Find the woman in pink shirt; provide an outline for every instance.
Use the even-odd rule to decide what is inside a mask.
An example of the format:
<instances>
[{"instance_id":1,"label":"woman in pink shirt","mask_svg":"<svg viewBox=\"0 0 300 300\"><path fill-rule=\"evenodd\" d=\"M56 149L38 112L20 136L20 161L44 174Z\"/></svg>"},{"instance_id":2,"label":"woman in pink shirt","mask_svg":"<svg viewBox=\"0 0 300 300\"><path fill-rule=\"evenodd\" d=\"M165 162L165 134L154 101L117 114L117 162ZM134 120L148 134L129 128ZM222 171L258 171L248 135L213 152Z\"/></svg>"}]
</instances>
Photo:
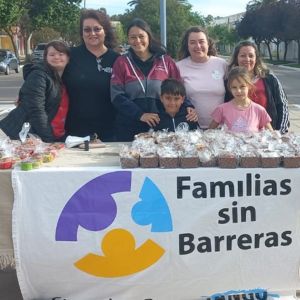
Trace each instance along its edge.
<instances>
[{"instance_id":1,"label":"woman in pink shirt","mask_svg":"<svg viewBox=\"0 0 300 300\"><path fill-rule=\"evenodd\" d=\"M225 88L224 81L227 71L227 62L222 58L216 56L216 50L212 41L201 27L197 26L193 26L186 31L183 36L179 53L179 60L177 64L182 79L186 88L187 98L191 101L195 108L198 116L198 121L201 128L204 129L208 128L211 121L211 113L218 105L224 102Z\"/></svg>"},{"instance_id":2,"label":"woman in pink shirt","mask_svg":"<svg viewBox=\"0 0 300 300\"><path fill-rule=\"evenodd\" d=\"M233 96L232 100L226 103L220 105L213 111L212 116L213 120L208 128L215 129L221 124L225 124L230 132L257 132L264 128L271 130L273 130L271 124L271 118L262 106L252 101L248 96L249 92L253 91L254 87L248 72L244 67L235 67L230 72L228 76L228 87Z\"/></svg>"}]
</instances>

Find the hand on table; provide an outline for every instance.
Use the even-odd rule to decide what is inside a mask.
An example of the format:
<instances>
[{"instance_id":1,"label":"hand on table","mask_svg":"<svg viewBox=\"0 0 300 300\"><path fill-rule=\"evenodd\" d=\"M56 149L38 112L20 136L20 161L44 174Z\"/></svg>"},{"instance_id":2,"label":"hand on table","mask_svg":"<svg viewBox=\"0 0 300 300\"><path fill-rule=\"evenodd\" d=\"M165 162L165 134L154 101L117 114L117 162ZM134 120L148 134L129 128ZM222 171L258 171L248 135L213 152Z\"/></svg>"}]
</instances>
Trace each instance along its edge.
<instances>
[{"instance_id":1,"label":"hand on table","mask_svg":"<svg viewBox=\"0 0 300 300\"><path fill-rule=\"evenodd\" d=\"M154 127L158 124L160 120L158 114L152 113L145 113L141 116L140 121L147 123L150 127Z\"/></svg>"},{"instance_id":2,"label":"hand on table","mask_svg":"<svg viewBox=\"0 0 300 300\"><path fill-rule=\"evenodd\" d=\"M196 122L198 122L198 118L195 108L189 107L187 107L187 111L188 113L186 117L187 121Z\"/></svg>"}]
</instances>

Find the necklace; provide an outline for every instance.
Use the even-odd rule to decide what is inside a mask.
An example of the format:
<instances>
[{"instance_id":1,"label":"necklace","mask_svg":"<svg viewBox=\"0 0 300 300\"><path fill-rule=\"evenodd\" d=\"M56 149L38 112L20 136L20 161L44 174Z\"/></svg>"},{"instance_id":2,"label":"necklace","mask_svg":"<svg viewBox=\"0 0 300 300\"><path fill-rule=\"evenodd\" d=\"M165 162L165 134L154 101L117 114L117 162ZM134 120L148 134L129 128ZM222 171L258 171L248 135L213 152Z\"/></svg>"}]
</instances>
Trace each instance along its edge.
<instances>
[{"instance_id":1,"label":"necklace","mask_svg":"<svg viewBox=\"0 0 300 300\"><path fill-rule=\"evenodd\" d=\"M102 62L103 56L100 58L101 57L97 58L96 57L97 67L98 71L100 72L104 72L110 74L112 73L112 67L108 67L110 66L104 67L102 66ZM105 62L104 63L105 65Z\"/></svg>"},{"instance_id":2,"label":"necklace","mask_svg":"<svg viewBox=\"0 0 300 300\"><path fill-rule=\"evenodd\" d=\"M103 66L101 64L102 60L102 56L101 58L96 58L97 66L98 71L101 72L103 70Z\"/></svg>"}]
</instances>

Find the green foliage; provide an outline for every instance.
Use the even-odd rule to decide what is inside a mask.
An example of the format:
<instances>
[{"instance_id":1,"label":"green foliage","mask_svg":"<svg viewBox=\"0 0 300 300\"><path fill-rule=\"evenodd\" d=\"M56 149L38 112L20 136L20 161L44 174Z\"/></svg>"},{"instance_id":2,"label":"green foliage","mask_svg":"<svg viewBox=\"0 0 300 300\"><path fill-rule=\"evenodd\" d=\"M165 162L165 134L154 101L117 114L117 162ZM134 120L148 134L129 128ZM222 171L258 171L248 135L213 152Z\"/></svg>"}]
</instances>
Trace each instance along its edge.
<instances>
[{"instance_id":1,"label":"green foliage","mask_svg":"<svg viewBox=\"0 0 300 300\"><path fill-rule=\"evenodd\" d=\"M6 33L10 38L15 52L18 57L17 45L13 37L13 36L16 32L16 30L20 16L24 13L24 9L22 5L22 1L20 0L0 0L0 29L1 29L6 32Z\"/></svg>"},{"instance_id":2,"label":"green foliage","mask_svg":"<svg viewBox=\"0 0 300 300\"><path fill-rule=\"evenodd\" d=\"M37 45L39 43L47 42L53 40L59 39L61 37L59 32L58 32L51 28L47 27L43 27L43 29L35 32L33 35L32 40L33 45Z\"/></svg>"},{"instance_id":3,"label":"green foliage","mask_svg":"<svg viewBox=\"0 0 300 300\"><path fill-rule=\"evenodd\" d=\"M117 24L115 31L117 40L118 42L118 44L124 44L126 41L126 37L124 33L123 27L121 23Z\"/></svg>"},{"instance_id":4,"label":"green foliage","mask_svg":"<svg viewBox=\"0 0 300 300\"><path fill-rule=\"evenodd\" d=\"M299 29L300 25L300 0L254 0L249 2L246 12L244 16L237 26L237 30L240 37L245 38L252 37L258 46L263 41L267 45L271 61L272 59L272 54L270 48L270 42L276 43L277 48L277 60L279 60L279 46L281 42L284 42L285 47L284 60L286 57L287 49L288 45L291 40L300 40L300 33ZM299 51L298 57L300 55Z\"/></svg>"},{"instance_id":5,"label":"green foliage","mask_svg":"<svg viewBox=\"0 0 300 300\"><path fill-rule=\"evenodd\" d=\"M0 0L0 28L5 29L6 29L11 26L16 26L18 21L20 17L24 11L24 9L22 6L22 1L20 0Z\"/></svg>"},{"instance_id":6,"label":"green foliage","mask_svg":"<svg viewBox=\"0 0 300 300\"><path fill-rule=\"evenodd\" d=\"M77 0L76 1L64 0L28 0L27 4L28 14L31 20L32 20L32 24L35 29L43 27L50 27L60 32L65 32L72 24L74 19L78 19L80 12L79 5L81 1Z\"/></svg>"},{"instance_id":7,"label":"green foliage","mask_svg":"<svg viewBox=\"0 0 300 300\"><path fill-rule=\"evenodd\" d=\"M237 33L235 29L227 25L216 25L214 26L209 26L207 29L209 37L211 37L216 43L218 49L225 54L226 54L226 49L225 51L226 46L229 46L229 48L233 47L235 43L237 43L239 39Z\"/></svg>"},{"instance_id":8,"label":"green foliage","mask_svg":"<svg viewBox=\"0 0 300 300\"><path fill-rule=\"evenodd\" d=\"M173 0L166 1L167 19L167 45L168 53L174 57L177 55L182 34L184 33L187 28L193 25L198 25L205 26L205 19L197 13L191 11L192 7L187 1ZM125 14L114 17L120 20L125 28L126 28L133 18L138 17L144 19L150 26L154 35L158 39L160 39L160 5L159 0L154 0L150 1L146 0L133 0L127 4L134 8L127 10Z\"/></svg>"},{"instance_id":9,"label":"green foliage","mask_svg":"<svg viewBox=\"0 0 300 300\"><path fill-rule=\"evenodd\" d=\"M15 49L16 54L18 55L18 53L14 39L12 30L15 30L17 25L26 41L26 54L29 54L30 39L34 32L37 40L45 42L50 40L54 37L62 37L67 40L73 39L77 41L79 40L78 29L80 9L79 6L82 0L0 0L0 29L3 29L10 37ZM55 34L48 34L50 27ZM76 27L76 36L75 33L75 25Z\"/></svg>"}]
</instances>

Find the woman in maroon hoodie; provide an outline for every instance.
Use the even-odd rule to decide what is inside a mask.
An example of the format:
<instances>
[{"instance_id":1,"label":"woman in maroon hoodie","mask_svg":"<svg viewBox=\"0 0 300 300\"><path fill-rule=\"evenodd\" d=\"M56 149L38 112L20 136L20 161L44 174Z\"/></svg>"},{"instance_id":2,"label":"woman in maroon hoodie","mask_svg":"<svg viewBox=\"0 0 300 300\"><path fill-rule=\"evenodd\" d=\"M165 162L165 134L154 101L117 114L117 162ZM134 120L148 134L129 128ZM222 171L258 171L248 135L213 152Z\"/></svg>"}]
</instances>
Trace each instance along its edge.
<instances>
[{"instance_id":1,"label":"woman in maroon hoodie","mask_svg":"<svg viewBox=\"0 0 300 300\"><path fill-rule=\"evenodd\" d=\"M155 127L159 122L158 110L156 104L160 97L160 90L161 82L168 78L173 78L181 80L179 72L172 58L166 54L166 50L159 42L155 40L148 24L144 21L140 19L134 19L129 25L127 30L128 42L130 46L128 53L117 58L113 66L113 72L111 80L111 96L112 102L117 111L116 122L116 136L118 141L129 141L133 140L135 134L148 131L151 127ZM190 120L197 118L195 111L188 102L188 112L187 119Z\"/></svg>"}]
</instances>

